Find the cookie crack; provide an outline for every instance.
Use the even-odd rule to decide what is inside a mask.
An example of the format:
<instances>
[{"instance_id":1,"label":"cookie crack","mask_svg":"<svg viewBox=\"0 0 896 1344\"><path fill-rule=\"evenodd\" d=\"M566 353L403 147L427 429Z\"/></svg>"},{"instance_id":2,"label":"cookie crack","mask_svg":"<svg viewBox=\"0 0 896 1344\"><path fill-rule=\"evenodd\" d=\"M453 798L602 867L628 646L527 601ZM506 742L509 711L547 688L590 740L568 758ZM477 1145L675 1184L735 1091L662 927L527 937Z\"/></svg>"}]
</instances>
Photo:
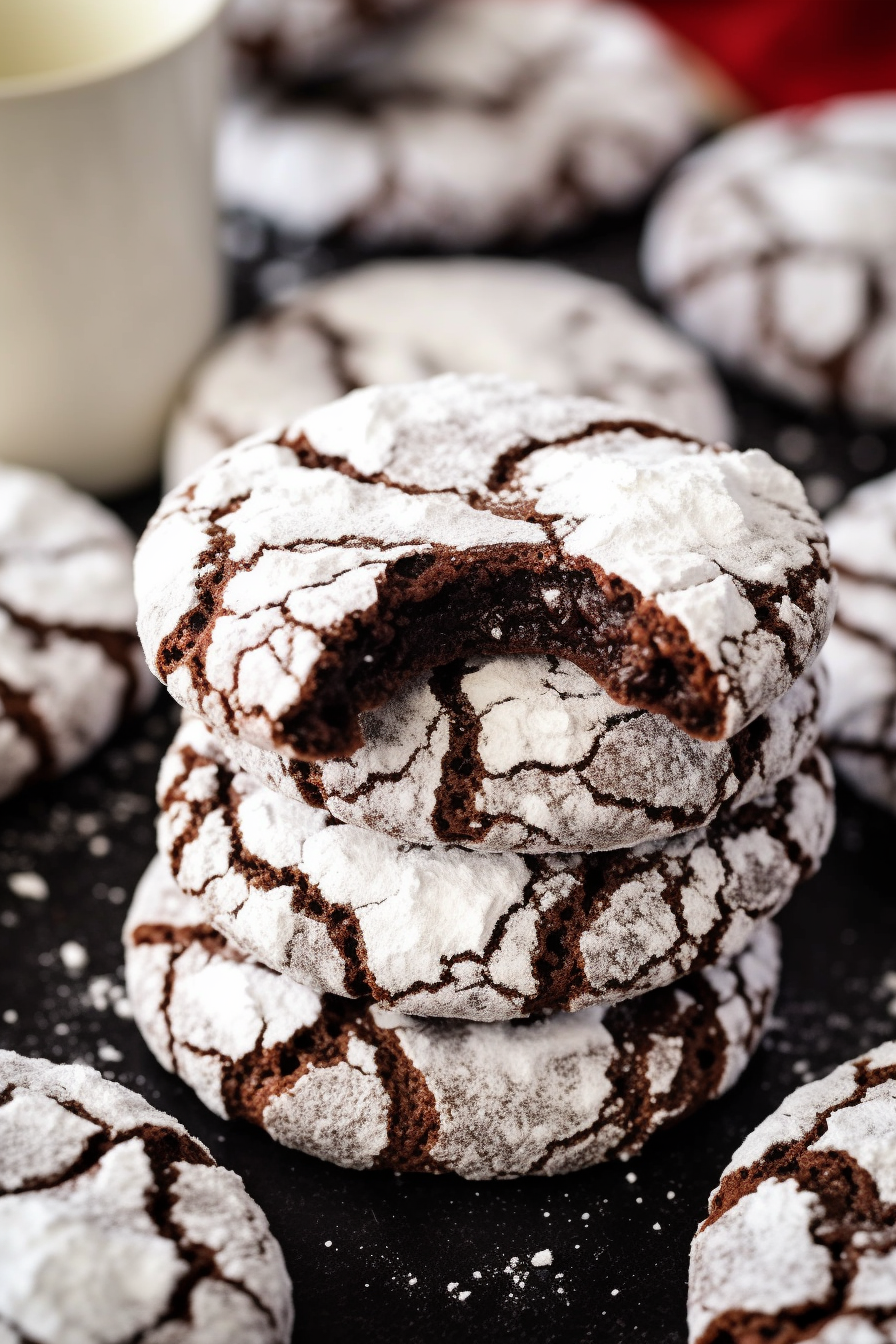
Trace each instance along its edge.
<instances>
[{"instance_id":1,"label":"cookie crack","mask_svg":"<svg viewBox=\"0 0 896 1344\"><path fill-rule=\"evenodd\" d=\"M0 708L2 715L12 721L27 740L31 743L37 758L36 763L22 780L23 786L50 775L56 767L56 756L50 732L41 715L34 705L32 695L28 692L15 689L6 680L0 679Z\"/></svg>"},{"instance_id":2,"label":"cookie crack","mask_svg":"<svg viewBox=\"0 0 896 1344\"><path fill-rule=\"evenodd\" d=\"M720 1004L718 995L705 979L694 975L678 987L655 989L648 998L610 1005L602 1021L613 1041L614 1051L608 1074L612 1109L608 1115L606 1107L592 1124L547 1146L538 1161L529 1169L531 1175L543 1172L555 1153L586 1143L611 1123L621 1137L611 1136L603 1157L629 1157L637 1153L652 1133L683 1120L719 1092L725 1070L728 1042L717 1015ZM671 1087L659 1097L651 1093L647 1071L650 1048L657 1038L682 1040L683 1054ZM751 1043L764 1018L764 1008L758 1009L747 999L752 1026ZM684 993L689 1001L681 1007L680 994ZM743 982L738 978L738 991L743 994Z\"/></svg>"},{"instance_id":3,"label":"cookie crack","mask_svg":"<svg viewBox=\"0 0 896 1344\"><path fill-rule=\"evenodd\" d=\"M13 624L30 635L38 646L43 647L54 637L60 637L80 643L88 643L98 646L111 663L118 667L125 675L125 713L133 712L138 689L136 654L139 648L137 634L98 626L80 625L62 621L47 621L18 610L4 599L0 599L0 613L5 614Z\"/></svg>"}]
</instances>

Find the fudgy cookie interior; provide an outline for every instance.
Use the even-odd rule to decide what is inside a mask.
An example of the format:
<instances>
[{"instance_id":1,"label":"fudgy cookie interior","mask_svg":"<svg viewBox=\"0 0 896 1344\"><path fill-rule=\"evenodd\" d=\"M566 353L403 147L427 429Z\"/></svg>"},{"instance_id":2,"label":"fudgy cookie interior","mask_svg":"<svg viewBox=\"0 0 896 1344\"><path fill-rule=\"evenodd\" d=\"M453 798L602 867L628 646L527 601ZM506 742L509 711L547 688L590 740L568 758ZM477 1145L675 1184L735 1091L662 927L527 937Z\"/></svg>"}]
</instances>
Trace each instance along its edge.
<instances>
[{"instance_id":1,"label":"fudgy cookie interior","mask_svg":"<svg viewBox=\"0 0 896 1344\"><path fill-rule=\"evenodd\" d=\"M577 663L621 703L664 713L691 735L712 740L723 733L724 705L715 676L677 618L665 616L652 600L642 598L621 580L559 565L542 551L518 548L481 555L434 554L398 560L380 583L378 610L368 624L351 617L330 638L312 694L282 725L282 734L307 760L349 755L364 742L358 715L385 703L400 685L424 671L463 657L501 653L555 655Z\"/></svg>"}]
</instances>

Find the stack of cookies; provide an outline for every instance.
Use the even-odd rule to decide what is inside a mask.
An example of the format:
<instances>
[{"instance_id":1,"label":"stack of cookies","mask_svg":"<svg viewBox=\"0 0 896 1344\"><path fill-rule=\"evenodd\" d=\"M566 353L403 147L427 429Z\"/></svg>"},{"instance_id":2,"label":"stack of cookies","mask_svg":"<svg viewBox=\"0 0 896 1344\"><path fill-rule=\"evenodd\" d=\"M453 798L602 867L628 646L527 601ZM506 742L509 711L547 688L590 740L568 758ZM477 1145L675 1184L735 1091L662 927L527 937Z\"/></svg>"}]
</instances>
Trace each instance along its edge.
<instances>
[{"instance_id":1,"label":"stack of cookies","mask_svg":"<svg viewBox=\"0 0 896 1344\"><path fill-rule=\"evenodd\" d=\"M139 628L149 663L187 713L159 776L159 854L142 883L125 927L129 996L146 1042L216 1113L255 1121L282 1143L348 1166L456 1173L477 1178L561 1172L637 1151L648 1136L732 1085L758 1042L778 984L778 941L770 920L820 860L833 827L830 770L816 748L823 685L812 666L832 620L832 582L823 527L794 476L763 453L707 445L650 416L586 397L554 396L499 376L448 374L420 383L365 388L218 455L165 498L137 550Z\"/></svg>"}]
</instances>

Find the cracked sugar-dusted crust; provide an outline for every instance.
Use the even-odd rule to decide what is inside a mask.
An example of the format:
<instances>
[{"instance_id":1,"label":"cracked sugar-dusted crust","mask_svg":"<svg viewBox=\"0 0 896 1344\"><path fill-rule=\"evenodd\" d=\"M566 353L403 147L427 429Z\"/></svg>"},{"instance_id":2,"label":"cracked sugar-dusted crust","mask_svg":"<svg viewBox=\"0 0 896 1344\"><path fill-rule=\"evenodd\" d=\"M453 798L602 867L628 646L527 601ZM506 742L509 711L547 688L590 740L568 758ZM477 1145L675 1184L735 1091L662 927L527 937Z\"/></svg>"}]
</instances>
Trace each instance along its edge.
<instances>
[{"instance_id":1,"label":"cracked sugar-dusted crust","mask_svg":"<svg viewBox=\"0 0 896 1344\"><path fill-rule=\"evenodd\" d=\"M694 737L729 738L779 697L813 661L832 617L832 586L824 529L796 477L763 452L704 445L656 420L591 398L551 397L529 384L489 375L444 375L422 383L365 388L305 415L279 437L250 440L219 455L163 501L137 548L136 577L140 632L148 662L182 706L246 740L299 760L348 755L361 744L359 713L383 704L400 685L428 668L485 652L554 654L579 664L620 703L664 713Z\"/></svg>"},{"instance_id":2,"label":"cracked sugar-dusted crust","mask_svg":"<svg viewBox=\"0 0 896 1344\"><path fill-rule=\"evenodd\" d=\"M839 576L839 594L836 617L822 658L829 672L830 699L822 721L835 768L861 793L896 812L896 472L855 489L827 520L831 541L831 551Z\"/></svg>"},{"instance_id":3,"label":"cracked sugar-dusted crust","mask_svg":"<svg viewBox=\"0 0 896 1344\"><path fill-rule=\"evenodd\" d=\"M759 1041L778 986L778 936L773 926L764 923L738 958L631 1002L517 1023L428 1022L374 1005L320 995L245 958L207 923L156 858L139 887L125 929L128 992L139 1028L160 1062L183 1078L215 1113L259 1123L279 1142L345 1166L433 1172L452 1171L471 1179L561 1173L637 1152L652 1132L682 1118L735 1083Z\"/></svg>"},{"instance_id":4,"label":"cracked sugar-dusted crust","mask_svg":"<svg viewBox=\"0 0 896 1344\"><path fill-rule=\"evenodd\" d=\"M444 372L505 374L534 380L549 393L594 396L658 415L710 442L731 437L731 418L725 394L704 356L616 287L552 265L491 258L446 258L375 262L307 286L283 306L236 328L201 365L171 423L166 446L165 480L172 487L222 449L273 424L288 423L313 408L368 384L404 382Z\"/></svg>"},{"instance_id":5,"label":"cracked sugar-dusted crust","mask_svg":"<svg viewBox=\"0 0 896 1344\"><path fill-rule=\"evenodd\" d=\"M890 1344L896 1337L896 1043L890 1041L792 1093L739 1147L709 1202L709 1214L692 1243L689 1302L691 1344L792 1344L808 1339L821 1344Z\"/></svg>"},{"instance_id":6,"label":"cracked sugar-dusted crust","mask_svg":"<svg viewBox=\"0 0 896 1344\"><path fill-rule=\"evenodd\" d=\"M538 853L619 849L705 826L720 810L751 801L794 772L817 742L825 679L814 667L764 713L729 741L708 743L689 737L663 716L620 707L580 668L553 658L507 657L449 664L404 687L380 710L366 714L362 721L365 745L350 758L315 763L295 762L218 732L231 762L263 784L327 810L339 820L417 844L452 844L489 851Z\"/></svg>"},{"instance_id":7,"label":"cracked sugar-dusted crust","mask_svg":"<svg viewBox=\"0 0 896 1344\"><path fill-rule=\"evenodd\" d=\"M289 232L310 238L338 234L371 244L426 243L456 248L477 246L509 235L531 239L580 223L600 209L625 207L644 194L669 164L685 150L708 119L699 84L650 17L627 5L578 0L456 0L438 6L335 90L335 95L302 102L265 92L234 102L225 114L218 150L218 185L223 204L256 211Z\"/></svg>"},{"instance_id":8,"label":"cracked sugar-dusted crust","mask_svg":"<svg viewBox=\"0 0 896 1344\"><path fill-rule=\"evenodd\" d=\"M449 846L409 846L376 832L336 822L325 812L266 789L246 774L233 773L209 730L194 719L183 724L163 763L159 781L159 846L193 908L248 954L280 973L322 992L362 998L424 1017L449 1017L490 1022L634 997L742 950L759 924L782 908L797 882L815 870L829 841L834 819L831 777L825 758L814 752L791 779L702 829L653 845L604 853L552 855L484 854Z\"/></svg>"},{"instance_id":9,"label":"cracked sugar-dusted crust","mask_svg":"<svg viewBox=\"0 0 896 1344\"><path fill-rule=\"evenodd\" d=\"M363 58L367 47L395 22L423 8L427 0L252 0L229 0L224 19L227 36L252 74L271 75L288 81L320 78Z\"/></svg>"},{"instance_id":10,"label":"cracked sugar-dusted crust","mask_svg":"<svg viewBox=\"0 0 896 1344\"><path fill-rule=\"evenodd\" d=\"M756 119L724 135L683 163L654 209L645 235L644 266L648 285L663 299L678 322L725 360L781 392L810 405L844 404L852 412L896 420L896 292L893 256L896 245L896 95L882 94L847 98Z\"/></svg>"},{"instance_id":11,"label":"cracked sugar-dusted crust","mask_svg":"<svg viewBox=\"0 0 896 1344\"><path fill-rule=\"evenodd\" d=\"M147 706L155 691L147 675L136 634L132 571L134 540L116 517L87 495L74 490L49 474L0 463L0 798L33 781L49 778L76 766L107 739L128 712Z\"/></svg>"},{"instance_id":12,"label":"cracked sugar-dusted crust","mask_svg":"<svg viewBox=\"0 0 896 1344\"><path fill-rule=\"evenodd\" d=\"M154 1108L138 1096L83 1065L61 1066L3 1051L0 1055L0 1334L5 1344L62 1344L101 1339L107 1344L249 1344L284 1344L292 1337L292 1292L281 1251L263 1215L235 1173L217 1166L205 1147L190 1137L177 1121Z\"/></svg>"}]
</instances>

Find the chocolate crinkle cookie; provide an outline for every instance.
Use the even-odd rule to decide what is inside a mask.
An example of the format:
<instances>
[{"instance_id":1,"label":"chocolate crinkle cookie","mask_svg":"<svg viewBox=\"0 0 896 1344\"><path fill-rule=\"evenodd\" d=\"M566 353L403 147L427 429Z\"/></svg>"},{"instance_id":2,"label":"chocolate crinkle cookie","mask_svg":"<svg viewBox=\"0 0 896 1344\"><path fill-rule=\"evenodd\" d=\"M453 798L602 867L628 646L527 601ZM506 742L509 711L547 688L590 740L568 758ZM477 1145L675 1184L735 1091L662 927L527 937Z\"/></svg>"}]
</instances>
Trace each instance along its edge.
<instances>
[{"instance_id":1,"label":"chocolate crinkle cookie","mask_svg":"<svg viewBox=\"0 0 896 1344\"><path fill-rule=\"evenodd\" d=\"M188 1135L177 1121L153 1108L140 1097L85 1066L61 1066L0 1051L0 1338L6 1344L69 1344L98 1340L113 1344L285 1344L292 1337L292 1291L281 1252L262 1213L236 1174L216 1165L206 1148Z\"/></svg>"},{"instance_id":2,"label":"chocolate crinkle cookie","mask_svg":"<svg viewBox=\"0 0 896 1344\"><path fill-rule=\"evenodd\" d=\"M660 421L590 398L554 397L503 377L445 375L423 383L365 388L304 416L284 433L260 436L220 455L163 501L137 549L136 574L140 632L148 662L178 702L213 725L296 760L349 755L363 743L358 714L383 704L403 684L431 667L482 653L548 654L575 662L622 704L664 714L692 736L710 740L733 736L787 690L815 658L832 616L832 584L824 529L795 476L763 453L706 445Z\"/></svg>"},{"instance_id":3,"label":"chocolate crinkle cookie","mask_svg":"<svg viewBox=\"0 0 896 1344\"><path fill-rule=\"evenodd\" d=\"M335 822L325 812L273 792L229 766L210 730L194 719L184 723L164 761L159 781L159 845L178 883L196 912L247 954L313 990L360 998L426 1017L450 1017L489 1022L631 998L742 950L759 924L782 908L798 882L815 871L834 827L830 769L821 754L811 753L792 777L704 828L668 841L605 853L552 855L482 854L447 846L409 846L377 832Z\"/></svg>"},{"instance_id":4,"label":"chocolate crinkle cookie","mask_svg":"<svg viewBox=\"0 0 896 1344\"><path fill-rule=\"evenodd\" d=\"M752 801L795 771L818 741L824 679L817 665L733 739L709 743L690 737L664 716L621 707L580 668L553 658L506 657L450 663L401 688L383 708L362 716L365 745L349 758L312 763L296 762L218 731L229 759L264 785L327 810L339 820L418 844L446 843L499 852L599 851L636 845L705 826L720 810Z\"/></svg>"},{"instance_id":5,"label":"chocolate crinkle cookie","mask_svg":"<svg viewBox=\"0 0 896 1344\"><path fill-rule=\"evenodd\" d=\"M835 622L824 651L824 661L829 672L830 698L824 717L825 734L836 769L863 795L896 811L896 472L855 489L827 519L832 554L839 576L839 597Z\"/></svg>"},{"instance_id":6,"label":"chocolate crinkle cookie","mask_svg":"<svg viewBox=\"0 0 896 1344\"><path fill-rule=\"evenodd\" d=\"M745 1140L732 1159L710 1201L709 1213L692 1244L689 1302L691 1344L792 1344L809 1339L815 1344L892 1344L896 1331L896 1044L890 1041L796 1091Z\"/></svg>"},{"instance_id":7,"label":"chocolate crinkle cookie","mask_svg":"<svg viewBox=\"0 0 896 1344\"><path fill-rule=\"evenodd\" d=\"M229 0L224 17L226 34L249 74L275 77L288 83L327 76L364 59L371 45L396 22L423 9L428 0Z\"/></svg>"},{"instance_id":8,"label":"chocolate crinkle cookie","mask_svg":"<svg viewBox=\"0 0 896 1344\"><path fill-rule=\"evenodd\" d=\"M685 1116L735 1083L757 1044L776 992L779 972L777 932L766 923L738 958L629 1003L511 1023L436 1022L410 1017L378 1006L322 996L247 959L198 916L195 902L184 897L157 859L144 877L127 920L125 939L129 994L140 1030L164 1067L180 1075L215 1113L259 1123L276 1141L347 1167L458 1173L476 1179L565 1172L638 1151L651 1133Z\"/></svg>"},{"instance_id":9,"label":"chocolate crinkle cookie","mask_svg":"<svg viewBox=\"0 0 896 1344\"><path fill-rule=\"evenodd\" d=\"M896 95L881 94L846 98L756 119L731 131L684 161L655 207L645 235L644 264L647 282L683 327L722 358L777 391L814 407L838 402L857 414L896 420L896 291L893 284L893 257L896 244Z\"/></svg>"},{"instance_id":10,"label":"chocolate crinkle cookie","mask_svg":"<svg viewBox=\"0 0 896 1344\"><path fill-rule=\"evenodd\" d=\"M581 223L598 209L625 207L639 198L695 138L708 119L702 87L657 24L634 7L597 0L454 0L439 5L323 97L301 101L269 92L244 96L227 109L219 140L217 184L224 205L254 211L291 234L313 239L338 234L366 244L419 243L457 248L480 246L509 235L532 239Z\"/></svg>"},{"instance_id":11,"label":"chocolate crinkle cookie","mask_svg":"<svg viewBox=\"0 0 896 1344\"><path fill-rule=\"evenodd\" d=\"M528 261L468 257L374 262L302 287L288 302L235 328L199 366L170 424L165 451L165 481L172 487L222 449L271 425L286 423L363 385L411 381L444 372L497 373L537 381L548 393L596 396L662 417L708 441L730 440L732 421L724 391L702 353L616 287L560 267Z\"/></svg>"},{"instance_id":12,"label":"chocolate crinkle cookie","mask_svg":"<svg viewBox=\"0 0 896 1344\"><path fill-rule=\"evenodd\" d=\"M148 706L156 689L147 672L136 635L132 572L134 545L131 535L113 514L88 496L46 473L0 464L0 798L33 781L50 778L76 766L102 744L128 713Z\"/></svg>"}]
</instances>

